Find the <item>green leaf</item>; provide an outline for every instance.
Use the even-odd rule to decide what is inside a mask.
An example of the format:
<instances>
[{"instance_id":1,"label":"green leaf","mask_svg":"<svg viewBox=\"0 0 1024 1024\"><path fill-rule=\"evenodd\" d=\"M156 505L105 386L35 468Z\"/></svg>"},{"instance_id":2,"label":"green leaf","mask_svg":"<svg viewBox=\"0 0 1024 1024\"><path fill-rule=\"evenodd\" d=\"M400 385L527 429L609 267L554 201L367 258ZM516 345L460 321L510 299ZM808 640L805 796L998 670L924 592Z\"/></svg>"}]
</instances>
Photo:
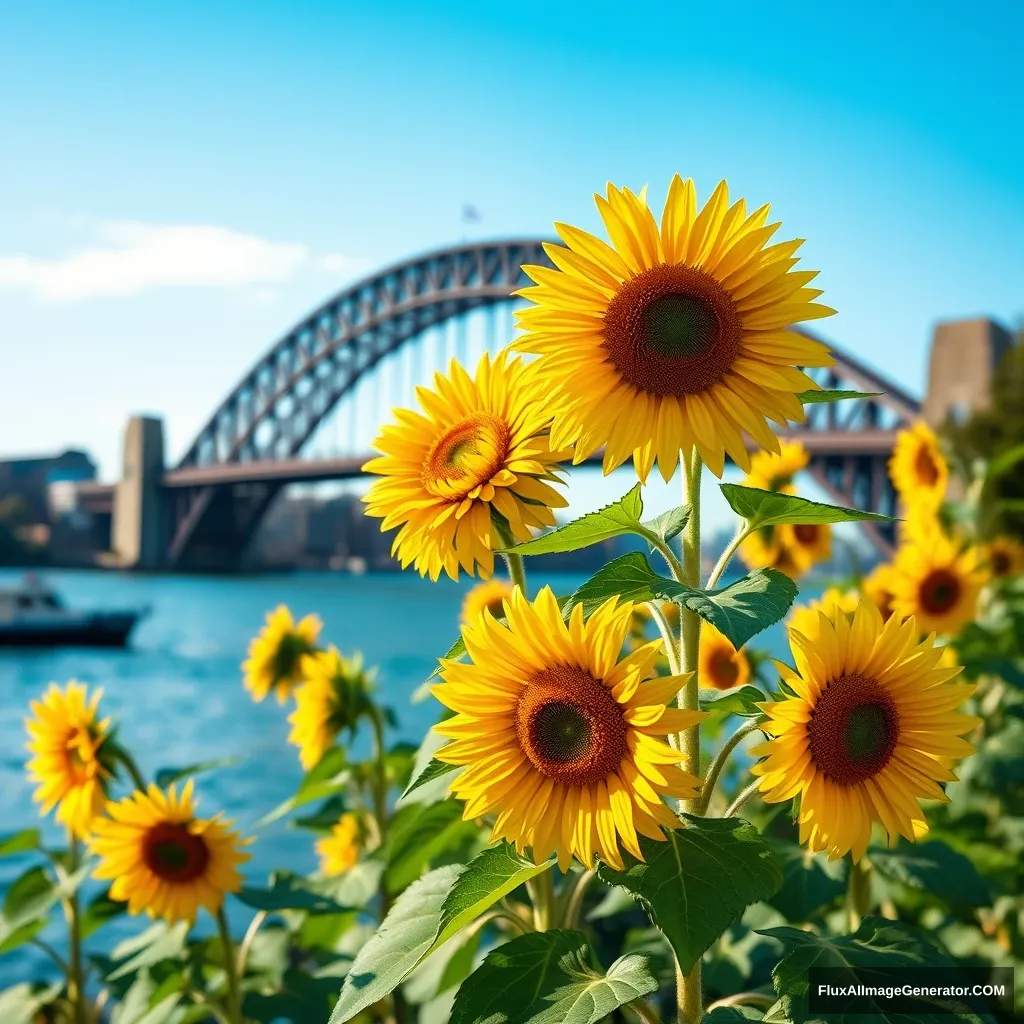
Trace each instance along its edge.
<instances>
[{"instance_id":1,"label":"green leaf","mask_svg":"<svg viewBox=\"0 0 1024 1024\"><path fill-rule=\"evenodd\" d=\"M1004 475L1024 460L1024 443L1013 447L1001 453L990 461L987 467L987 478L992 479Z\"/></svg>"},{"instance_id":2,"label":"green leaf","mask_svg":"<svg viewBox=\"0 0 1024 1024\"><path fill-rule=\"evenodd\" d=\"M989 888L970 860L941 841L931 840L913 846L905 843L895 850L872 849L870 853L871 865L884 877L914 889L930 893L950 906L965 908L987 906L993 901Z\"/></svg>"},{"instance_id":3,"label":"green leaf","mask_svg":"<svg viewBox=\"0 0 1024 1024\"><path fill-rule=\"evenodd\" d=\"M726 483L721 483L720 488L731 508L753 528L784 524L801 525L821 525L860 521L896 521L894 517L811 501L797 496Z\"/></svg>"},{"instance_id":4,"label":"green leaf","mask_svg":"<svg viewBox=\"0 0 1024 1024\"><path fill-rule=\"evenodd\" d=\"M109 982L132 974L144 967L148 967L167 959L179 959L184 955L189 927L189 922L180 922L170 925L160 921L142 933L119 944L113 951L111 955L115 961L123 961L106 977Z\"/></svg>"},{"instance_id":5,"label":"green leaf","mask_svg":"<svg viewBox=\"0 0 1024 1024\"><path fill-rule=\"evenodd\" d=\"M322 835L329 834L347 808L346 802L340 794L336 794L326 800L310 814L303 817L294 819L291 824L296 828L302 828Z\"/></svg>"},{"instance_id":6,"label":"green leaf","mask_svg":"<svg viewBox=\"0 0 1024 1024\"><path fill-rule=\"evenodd\" d=\"M83 940L88 938L108 922L125 914L127 910L127 903L111 900L107 890L93 898L84 910L81 919L81 931Z\"/></svg>"},{"instance_id":7,"label":"green leaf","mask_svg":"<svg viewBox=\"0 0 1024 1024\"><path fill-rule=\"evenodd\" d=\"M658 986L647 957L635 954L622 957L604 975L594 968L592 952L584 935L574 931L549 931L520 936L490 952L481 965L460 989L452 1010L450 1024L597 1024L618 1008L657 990Z\"/></svg>"},{"instance_id":8,"label":"green leaf","mask_svg":"<svg viewBox=\"0 0 1024 1024\"><path fill-rule=\"evenodd\" d=\"M640 844L646 863L625 855L627 864L621 872L601 863L597 873L605 882L625 888L639 900L650 918L670 940L684 974L689 972L702 955L727 928L740 917L748 905L772 896L782 885L782 871L770 847L753 826L740 818L708 819L684 815L686 826L668 834L665 843L641 837Z\"/></svg>"},{"instance_id":9,"label":"green leaf","mask_svg":"<svg viewBox=\"0 0 1024 1024\"><path fill-rule=\"evenodd\" d=\"M381 926L359 952L347 975L329 1024L343 1024L394 990L414 968L431 946L437 933L442 905L462 867L458 865L448 865L430 872L412 884L398 897Z\"/></svg>"},{"instance_id":10,"label":"green leaf","mask_svg":"<svg viewBox=\"0 0 1024 1024\"><path fill-rule=\"evenodd\" d=\"M324 754L321 760L303 779L294 795L280 804L256 823L254 829L261 829L285 816L297 808L318 800L324 799L342 791L352 775L347 764L345 752L340 747L333 747Z\"/></svg>"},{"instance_id":11,"label":"green leaf","mask_svg":"<svg viewBox=\"0 0 1024 1024\"><path fill-rule=\"evenodd\" d=\"M613 596L636 603L660 599L679 603L715 626L739 649L751 637L784 617L795 599L797 587L789 577L774 569L757 569L725 587L709 591L689 587L658 575L641 552L629 552L607 564L577 590L571 598L573 604L582 603L588 613Z\"/></svg>"},{"instance_id":12,"label":"green leaf","mask_svg":"<svg viewBox=\"0 0 1024 1024\"><path fill-rule=\"evenodd\" d=\"M399 811L390 825L384 881L386 890L391 894L399 892L417 878L431 858L456 845L459 839L478 828L473 822L463 820L463 804L453 799L426 805L411 804Z\"/></svg>"},{"instance_id":13,"label":"green leaf","mask_svg":"<svg viewBox=\"0 0 1024 1024\"><path fill-rule=\"evenodd\" d=\"M0 954L5 954L29 942L45 929L48 922L46 917L40 917L14 928L9 928L0 923Z\"/></svg>"},{"instance_id":14,"label":"green leaf","mask_svg":"<svg viewBox=\"0 0 1024 1024\"><path fill-rule=\"evenodd\" d=\"M177 782L199 774L235 765L240 761L241 757L227 757L198 763L183 767L168 767L160 769L156 772L154 779L157 786L164 789Z\"/></svg>"},{"instance_id":15,"label":"green leaf","mask_svg":"<svg viewBox=\"0 0 1024 1024\"><path fill-rule=\"evenodd\" d=\"M782 888L768 900L769 904L777 909L789 920L795 922L804 922L842 896L846 889L846 868L844 860L830 861L823 855L816 855L792 842L770 839L769 842L781 866L783 881Z\"/></svg>"},{"instance_id":16,"label":"green leaf","mask_svg":"<svg viewBox=\"0 0 1024 1024\"><path fill-rule=\"evenodd\" d=\"M549 869L553 861L545 862L538 866L533 861L518 854L512 845L504 843L484 850L466 865L443 902L437 936L433 944L435 948L445 941L523 883Z\"/></svg>"},{"instance_id":17,"label":"green leaf","mask_svg":"<svg viewBox=\"0 0 1024 1024\"><path fill-rule=\"evenodd\" d=\"M59 884L55 883L45 868L38 866L28 869L12 883L5 894L2 913L0 917L0 952L6 952L30 940L45 925L48 914L60 899L72 895L94 866L90 863L81 867L72 875Z\"/></svg>"},{"instance_id":18,"label":"green leaf","mask_svg":"<svg viewBox=\"0 0 1024 1024\"><path fill-rule=\"evenodd\" d=\"M903 967L932 967L945 983L954 984L956 965L934 948L920 932L905 924L872 916L865 918L856 934L837 937L823 937L793 927L783 927L759 930L759 934L777 939L792 950L773 969L772 976L779 1001L766 1016L765 1020L787 1020L797 1024L821 1020L820 1016L811 1016L808 1007L809 984L808 967L839 969L847 976L829 980L838 985L861 983L872 986L871 974L873 970L891 971ZM951 1018L936 1013L936 1004L922 1002L921 1011L905 1016L894 1016L882 1005L876 1005L874 1013L857 1015L840 1013L829 1014L829 1024L859 1024L866 1019L877 1021L908 1021L941 1023Z\"/></svg>"},{"instance_id":19,"label":"green leaf","mask_svg":"<svg viewBox=\"0 0 1024 1024\"><path fill-rule=\"evenodd\" d=\"M425 767L412 779L402 795L403 799L426 784L460 769L459 765L447 763L432 757Z\"/></svg>"},{"instance_id":20,"label":"green leaf","mask_svg":"<svg viewBox=\"0 0 1024 1024\"><path fill-rule=\"evenodd\" d=\"M690 505L674 507L653 519L643 524L645 528L665 542L669 542L681 533L685 527L691 515Z\"/></svg>"},{"instance_id":21,"label":"green leaf","mask_svg":"<svg viewBox=\"0 0 1024 1024\"><path fill-rule=\"evenodd\" d=\"M798 400L803 404L814 404L829 403L849 399L867 398L881 396L885 392L862 392L854 390L837 390L823 389L805 391L797 395Z\"/></svg>"},{"instance_id":22,"label":"green leaf","mask_svg":"<svg viewBox=\"0 0 1024 1024\"><path fill-rule=\"evenodd\" d=\"M59 982L46 987L37 984L19 983L0 992L0 1020L5 1024L34 1024L40 1011L58 997L62 987Z\"/></svg>"},{"instance_id":23,"label":"green leaf","mask_svg":"<svg viewBox=\"0 0 1024 1024\"><path fill-rule=\"evenodd\" d=\"M722 693L715 691L700 691L700 709L710 713L723 715L734 714L744 717L761 717L764 713L756 706L757 702L766 702L767 698L759 689L750 685L745 685L740 688Z\"/></svg>"},{"instance_id":24,"label":"green leaf","mask_svg":"<svg viewBox=\"0 0 1024 1024\"><path fill-rule=\"evenodd\" d=\"M761 1012L751 1007L745 1006L738 1007L734 1006L719 1006L704 1014L702 1020L702 1024L746 1024L750 1021L758 1021L763 1019Z\"/></svg>"},{"instance_id":25,"label":"green leaf","mask_svg":"<svg viewBox=\"0 0 1024 1024\"><path fill-rule=\"evenodd\" d=\"M243 887L237 894L237 898L243 903L257 910L272 912L288 910L297 910L315 914L339 914L355 909L341 905L318 888L315 882L287 871L276 871L271 874L269 888Z\"/></svg>"},{"instance_id":26,"label":"green leaf","mask_svg":"<svg viewBox=\"0 0 1024 1024\"><path fill-rule=\"evenodd\" d=\"M39 829L31 828L15 833L8 833L0 836L0 857L12 856L41 849L41 834Z\"/></svg>"},{"instance_id":27,"label":"green leaf","mask_svg":"<svg viewBox=\"0 0 1024 1024\"><path fill-rule=\"evenodd\" d=\"M638 482L624 497L596 512L589 513L565 525L524 543L519 543L507 551L521 555L534 555L570 552L631 532L637 533L643 509L641 494L641 486Z\"/></svg>"}]
</instances>

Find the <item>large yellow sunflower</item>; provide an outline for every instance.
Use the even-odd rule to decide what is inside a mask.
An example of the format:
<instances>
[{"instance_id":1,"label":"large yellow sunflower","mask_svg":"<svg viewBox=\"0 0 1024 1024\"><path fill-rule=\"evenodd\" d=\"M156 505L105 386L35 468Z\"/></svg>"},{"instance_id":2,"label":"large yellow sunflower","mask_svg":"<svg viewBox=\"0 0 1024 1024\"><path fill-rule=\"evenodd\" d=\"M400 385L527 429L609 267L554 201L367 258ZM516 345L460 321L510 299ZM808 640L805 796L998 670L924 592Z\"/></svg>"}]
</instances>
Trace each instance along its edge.
<instances>
[{"instance_id":1,"label":"large yellow sunflower","mask_svg":"<svg viewBox=\"0 0 1024 1024\"><path fill-rule=\"evenodd\" d=\"M25 723L29 738L27 748L32 755L26 766L30 781L38 784L33 800L42 805L41 813L46 815L56 806L56 819L80 839L87 836L93 819L101 812L106 801L107 787L114 773L115 763L104 743L109 734L109 719L97 721L97 712L102 690L95 690L90 699L86 685L70 681L64 689L52 683L41 700L31 702L30 707L34 717L27 718Z\"/></svg>"},{"instance_id":2,"label":"large yellow sunflower","mask_svg":"<svg viewBox=\"0 0 1024 1024\"><path fill-rule=\"evenodd\" d=\"M986 568L995 579L1011 579L1024 576L1024 544L1010 536L997 536L984 547Z\"/></svg>"},{"instance_id":3,"label":"large yellow sunflower","mask_svg":"<svg viewBox=\"0 0 1024 1024\"><path fill-rule=\"evenodd\" d=\"M609 600L586 620L578 604L566 625L551 589L545 586L533 604L517 589L508 603L507 625L499 623L487 612L462 631L471 662L442 661L442 681L432 691L456 715L434 727L436 732L453 740L435 755L444 762L467 766L451 787L455 796L466 802L464 817L468 820L496 812L491 839L506 838L521 851L530 846L537 864L555 852L564 871L575 856L589 868L595 853L615 868L623 867L620 846L639 858L638 834L663 840L662 828L676 828L680 823L662 798L693 799L700 781L677 766L682 755L659 738L686 728L704 718L703 713L669 707L686 677L654 677L654 667L663 647L659 639L618 660L633 612L632 605Z\"/></svg>"},{"instance_id":4,"label":"large yellow sunflower","mask_svg":"<svg viewBox=\"0 0 1024 1024\"><path fill-rule=\"evenodd\" d=\"M194 922L201 906L216 915L226 894L239 891L242 881L237 866L249 859L236 832L229 831L230 823L219 818L200 819L195 816L192 781L187 782L179 797L173 784L166 792L151 784L146 793L140 791L107 806L107 817L97 818L89 848L101 858L93 877L111 881L110 898L128 903L129 914L147 913L153 919Z\"/></svg>"},{"instance_id":5,"label":"large yellow sunflower","mask_svg":"<svg viewBox=\"0 0 1024 1024\"><path fill-rule=\"evenodd\" d=\"M359 858L359 822L357 816L351 813L344 813L332 830L330 835L316 842L315 847L321 861L321 869L323 874L328 877L340 875L354 867Z\"/></svg>"},{"instance_id":6,"label":"large yellow sunflower","mask_svg":"<svg viewBox=\"0 0 1024 1024\"><path fill-rule=\"evenodd\" d=\"M968 622L974 619L979 595L986 578L980 567L980 552L975 548L962 548L948 538L937 533L930 536L927 543L909 543L900 548L894 561L893 600L894 614L901 618L914 616L922 633L955 634Z\"/></svg>"},{"instance_id":7,"label":"large yellow sunflower","mask_svg":"<svg viewBox=\"0 0 1024 1024\"><path fill-rule=\"evenodd\" d=\"M464 624L473 622L486 609L496 617L504 615L503 601L512 594L513 586L509 579L502 577L494 577L471 588L466 594L461 608L460 621Z\"/></svg>"},{"instance_id":8,"label":"large yellow sunflower","mask_svg":"<svg viewBox=\"0 0 1024 1024\"><path fill-rule=\"evenodd\" d=\"M928 425L919 421L909 428L899 432L889 467L889 473L894 486L906 504L925 505L933 509L940 505L945 495L949 476L948 466L939 446L938 438Z\"/></svg>"},{"instance_id":9,"label":"large yellow sunflower","mask_svg":"<svg viewBox=\"0 0 1024 1024\"><path fill-rule=\"evenodd\" d=\"M871 600L878 609L884 622L890 618L894 611L896 569L889 563L880 563L862 581L861 588L865 596Z\"/></svg>"},{"instance_id":10,"label":"large yellow sunflower","mask_svg":"<svg viewBox=\"0 0 1024 1024\"><path fill-rule=\"evenodd\" d=\"M790 630L794 630L809 638L816 636L821 612L834 619L837 610L852 616L860 602L857 592L852 590L844 591L832 586L824 591L819 599L810 601L807 605L797 605L790 614L787 625Z\"/></svg>"},{"instance_id":11,"label":"large yellow sunflower","mask_svg":"<svg viewBox=\"0 0 1024 1024\"><path fill-rule=\"evenodd\" d=\"M750 454L750 469L742 482L743 486L776 492L794 493L793 481L797 473L806 467L810 458L809 454L802 443L782 440L779 445L779 453L761 450Z\"/></svg>"},{"instance_id":12,"label":"large yellow sunflower","mask_svg":"<svg viewBox=\"0 0 1024 1024\"><path fill-rule=\"evenodd\" d=\"M360 718L371 713L369 698L369 678L363 667L362 658L358 654L349 661L332 645L325 651L303 657L301 671L304 681L296 691L296 707L288 719L292 727L288 741L299 748L300 763L307 772L315 767L343 730L354 732Z\"/></svg>"},{"instance_id":13,"label":"large yellow sunflower","mask_svg":"<svg viewBox=\"0 0 1024 1024\"><path fill-rule=\"evenodd\" d=\"M284 704L291 692L302 680L302 658L316 650L316 642L323 623L316 615L307 615L296 624L288 607L281 605L267 615L263 630L250 642L247 660L243 662L244 683L256 702L261 702L273 689L279 704Z\"/></svg>"},{"instance_id":14,"label":"large yellow sunflower","mask_svg":"<svg viewBox=\"0 0 1024 1024\"><path fill-rule=\"evenodd\" d=\"M643 196L608 184L607 198L594 196L613 245L566 224L554 225L566 246L544 245L557 270L532 265L522 268L536 284L520 293L535 304L517 313L518 323L527 332L514 344L518 350L539 355L539 373L558 400L551 440L556 447L575 443L574 461L579 463L603 446L606 474L632 456L638 476L645 481L656 459L665 481L672 477L681 452L696 448L712 471L721 477L726 453L744 470L750 468L744 433L765 449L780 450L767 418L782 426L805 418L798 394L817 385L796 367L829 366L834 360L825 346L789 329L796 323L832 314L834 310L814 302L821 290L808 287L817 272L794 270L799 240L767 246L780 224L767 225L768 205L748 214L743 199L730 205L726 183L721 182L704 208L698 211L693 181L673 177L659 227Z\"/></svg>"},{"instance_id":15,"label":"large yellow sunflower","mask_svg":"<svg viewBox=\"0 0 1024 1024\"><path fill-rule=\"evenodd\" d=\"M731 641L710 623L704 622L701 626L698 666L698 679L700 686L723 690L744 685L750 680L750 665L745 652L736 650Z\"/></svg>"},{"instance_id":16,"label":"large yellow sunflower","mask_svg":"<svg viewBox=\"0 0 1024 1024\"><path fill-rule=\"evenodd\" d=\"M943 654L930 638L918 643L918 626L912 618L902 622L894 616L885 624L873 602L861 601L852 619L840 610L821 615L814 639L793 630L789 632L796 672L777 662L779 671L794 696L780 702L760 704L770 720L763 727L772 739L751 749L752 755L765 758L751 769L759 777L762 798L771 803L799 798L799 839L813 851L827 850L833 860L851 851L855 861L865 854L874 821L881 824L892 843L901 835L912 842L924 834L928 827L919 799L947 800L940 783L954 781L953 762L975 750L963 737L980 721L957 711L975 687L952 681L962 669L941 665Z\"/></svg>"},{"instance_id":17,"label":"large yellow sunflower","mask_svg":"<svg viewBox=\"0 0 1024 1024\"><path fill-rule=\"evenodd\" d=\"M553 510L568 503L550 484L560 481L555 466L567 456L550 449L548 435L551 418L548 396L539 388L532 368L502 352L492 361L485 353L473 378L454 360L448 377L435 373L435 389L417 388L417 395L425 414L396 409L397 423L385 426L373 445L383 456L368 461L362 469L383 477L373 483L364 499L368 515L382 518L382 531L401 525L392 547L404 568L413 563L417 571L436 581L442 570L455 580L460 567L469 574L492 575L495 549L502 546L491 519L497 514L517 541L530 540L532 527L554 526Z\"/></svg>"}]
</instances>

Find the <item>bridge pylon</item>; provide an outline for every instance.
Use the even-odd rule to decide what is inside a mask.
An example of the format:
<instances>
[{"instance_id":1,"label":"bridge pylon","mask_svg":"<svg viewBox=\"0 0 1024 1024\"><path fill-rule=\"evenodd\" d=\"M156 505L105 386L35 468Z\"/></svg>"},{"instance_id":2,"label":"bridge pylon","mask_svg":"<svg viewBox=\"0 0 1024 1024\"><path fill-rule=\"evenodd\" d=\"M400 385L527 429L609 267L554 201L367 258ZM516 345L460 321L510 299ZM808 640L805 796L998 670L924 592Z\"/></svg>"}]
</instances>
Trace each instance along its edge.
<instances>
[{"instance_id":1,"label":"bridge pylon","mask_svg":"<svg viewBox=\"0 0 1024 1024\"><path fill-rule=\"evenodd\" d=\"M155 417L133 416L127 423L124 436L122 477L115 487L111 526L111 543L117 566L125 568L152 570L165 566L167 545L163 478L165 470L163 420Z\"/></svg>"}]
</instances>

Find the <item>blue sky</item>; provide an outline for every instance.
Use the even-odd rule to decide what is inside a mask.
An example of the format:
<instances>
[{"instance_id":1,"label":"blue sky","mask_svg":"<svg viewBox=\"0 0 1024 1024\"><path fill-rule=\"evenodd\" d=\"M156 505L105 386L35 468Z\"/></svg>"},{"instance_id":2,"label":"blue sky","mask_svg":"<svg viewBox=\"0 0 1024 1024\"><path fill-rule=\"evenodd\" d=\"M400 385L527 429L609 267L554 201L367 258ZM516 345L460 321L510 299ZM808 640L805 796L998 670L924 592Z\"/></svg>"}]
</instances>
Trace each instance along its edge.
<instances>
[{"instance_id":1,"label":"blue sky","mask_svg":"<svg viewBox=\"0 0 1024 1024\"><path fill-rule=\"evenodd\" d=\"M82 445L99 457L105 477L117 473L120 426L136 410L166 415L172 457L182 451L222 395L277 336L346 281L408 254L469 237L545 234L556 218L600 229L590 195L608 180L649 188L658 205L673 172L693 176L703 197L722 176L754 205L770 200L786 235L807 238L803 254L839 315L818 326L835 341L920 393L933 321L987 313L1012 324L1024 313L1024 89L1018 72L1024 8L1017 2L687 5L391 3L370 8L339 3L16 4L0 2L0 455ZM459 220L463 203L476 205L484 219L467 229ZM579 492L588 501L602 489L593 481Z\"/></svg>"}]
</instances>

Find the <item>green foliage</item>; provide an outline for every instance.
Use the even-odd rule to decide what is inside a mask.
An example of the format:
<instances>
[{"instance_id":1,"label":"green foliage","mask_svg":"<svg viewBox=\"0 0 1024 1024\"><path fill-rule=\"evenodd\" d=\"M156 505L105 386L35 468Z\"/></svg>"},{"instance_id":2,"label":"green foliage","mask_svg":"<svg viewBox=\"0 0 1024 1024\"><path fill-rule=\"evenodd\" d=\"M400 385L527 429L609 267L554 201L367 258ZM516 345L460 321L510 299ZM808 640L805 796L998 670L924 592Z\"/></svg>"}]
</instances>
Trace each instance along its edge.
<instances>
[{"instance_id":1,"label":"green foliage","mask_svg":"<svg viewBox=\"0 0 1024 1024\"><path fill-rule=\"evenodd\" d=\"M668 543L683 531L690 518L692 509L688 505L675 507L644 523L644 528L663 542ZM653 549L653 543L648 545Z\"/></svg>"},{"instance_id":2,"label":"green foliage","mask_svg":"<svg viewBox=\"0 0 1024 1024\"><path fill-rule=\"evenodd\" d=\"M467 837L478 830L472 822L465 822L462 817L463 804L453 798L427 805L410 804L399 811L393 820L389 836L384 883L387 893L396 894L416 879L435 856L458 843L460 837Z\"/></svg>"},{"instance_id":3,"label":"green foliage","mask_svg":"<svg viewBox=\"0 0 1024 1024\"><path fill-rule=\"evenodd\" d=\"M740 818L706 819L684 815L685 827L668 834L666 842L639 839L644 861L638 861L627 854L628 862L620 872L602 863L597 872L604 881L625 888L640 901L653 922L664 932L675 952L682 970L686 973L731 923L738 919L748 905L771 896L782 885L782 873L772 850L754 827Z\"/></svg>"},{"instance_id":4,"label":"green foliage","mask_svg":"<svg viewBox=\"0 0 1024 1024\"><path fill-rule=\"evenodd\" d=\"M342 792L351 778L351 770L344 751L338 747L332 747L325 754L317 765L307 773L293 796L280 804L256 823L255 828L261 829L279 820L298 808Z\"/></svg>"},{"instance_id":5,"label":"green foliage","mask_svg":"<svg viewBox=\"0 0 1024 1024\"><path fill-rule=\"evenodd\" d=\"M596 969L586 936L574 931L550 931L520 936L491 952L458 993L452 1011L451 1024L596 1024L618 1008L655 991L658 985L645 956L629 955L617 960L605 974Z\"/></svg>"},{"instance_id":6,"label":"green foliage","mask_svg":"<svg viewBox=\"0 0 1024 1024\"><path fill-rule=\"evenodd\" d=\"M829 861L824 854L813 854L807 848L786 840L770 840L771 847L782 869L783 886L767 901L789 920L795 922L808 921L842 897L846 890L847 866L845 861Z\"/></svg>"},{"instance_id":7,"label":"green foliage","mask_svg":"<svg viewBox=\"0 0 1024 1024\"><path fill-rule=\"evenodd\" d=\"M871 865L883 876L917 891L928 893L952 907L969 909L988 905L993 899L987 884L970 860L941 841L931 840L911 846L904 841L896 850L874 849L870 852Z\"/></svg>"},{"instance_id":8,"label":"green foliage","mask_svg":"<svg viewBox=\"0 0 1024 1024\"><path fill-rule=\"evenodd\" d=\"M761 717L764 713L756 706L758 702L764 703L768 699L757 687L746 685L726 692L713 691L700 691L700 708L708 713L723 716L733 714L743 717Z\"/></svg>"},{"instance_id":9,"label":"green foliage","mask_svg":"<svg viewBox=\"0 0 1024 1024\"><path fill-rule=\"evenodd\" d=\"M240 901L256 910L269 912L289 910L298 910L316 914L331 913L335 914L348 912L350 908L344 906L322 891L324 886L286 871L274 871L270 878L270 883L267 888L243 887L236 896Z\"/></svg>"},{"instance_id":10,"label":"green foliage","mask_svg":"<svg viewBox=\"0 0 1024 1024\"><path fill-rule=\"evenodd\" d=\"M0 837L0 857L12 856L41 849L41 834L38 828L30 828L19 832L6 834Z\"/></svg>"},{"instance_id":11,"label":"green foliage","mask_svg":"<svg viewBox=\"0 0 1024 1024\"><path fill-rule=\"evenodd\" d=\"M414 776L402 794L403 798L407 797L417 790L431 782L459 770L459 765L451 764L432 758L420 772Z\"/></svg>"},{"instance_id":12,"label":"green foliage","mask_svg":"<svg viewBox=\"0 0 1024 1024\"><path fill-rule=\"evenodd\" d=\"M784 524L799 525L822 525L861 521L875 521L892 522L894 517L811 501L794 495L724 483L719 486L730 506L752 529Z\"/></svg>"},{"instance_id":13,"label":"green foliage","mask_svg":"<svg viewBox=\"0 0 1024 1024\"><path fill-rule=\"evenodd\" d=\"M810 390L799 393L796 398L803 404L814 404L831 403L842 400L877 397L884 393L880 392L863 392L852 390L821 389L823 390Z\"/></svg>"},{"instance_id":14,"label":"green foliage","mask_svg":"<svg viewBox=\"0 0 1024 1024\"><path fill-rule=\"evenodd\" d=\"M577 589L570 600L573 605L582 604L588 613L612 596L637 603L655 600L668 600L681 604L715 626L739 649L753 636L783 618L795 599L797 587L789 577L775 569L757 569L725 587L707 591L687 586L657 574L641 552L631 552L613 560Z\"/></svg>"},{"instance_id":15,"label":"green foliage","mask_svg":"<svg viewBox=\"0 0 1024 1024\"><path fill-rule=\"evenodd\" d=\"M200 774L232 766L240 762L240 758L234 757L211 760L179 768L172 767L159 769L154 776L155 784L161 788L166 788L175 783L182 781Z\"/></svg>"}]
</instances>

